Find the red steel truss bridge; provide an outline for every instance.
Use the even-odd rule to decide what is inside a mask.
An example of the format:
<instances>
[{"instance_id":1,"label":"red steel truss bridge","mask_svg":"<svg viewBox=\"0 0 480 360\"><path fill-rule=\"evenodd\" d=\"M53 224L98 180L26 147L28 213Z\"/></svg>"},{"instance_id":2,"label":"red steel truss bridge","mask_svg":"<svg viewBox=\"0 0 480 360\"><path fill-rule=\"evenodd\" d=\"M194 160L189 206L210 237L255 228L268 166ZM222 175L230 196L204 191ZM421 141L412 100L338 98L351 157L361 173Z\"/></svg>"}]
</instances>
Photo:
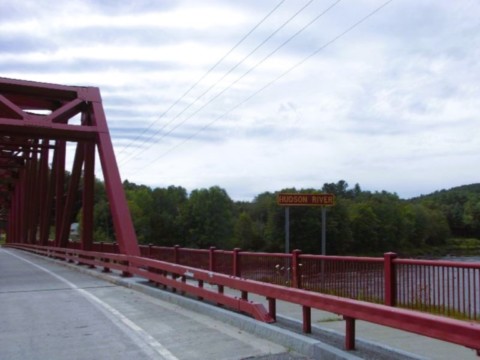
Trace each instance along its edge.
<instances>
[{"instance_id":1,"label":"red steel truss bridge","mask_svg":"<svg viewBox=\"0 0 480 360\"><path fill-rule=\"evenodd\" d=\"M66 86L0 78L0 224L10 239L18 243L46 245L52 237L56 247L66 247L74 214L74 207L77 195L81 192L81 249L90 251L93 239L93 216L96 151L100 160L117 241L123 254L139 255L136 237L124 193L103 108L99 88ZM68 156L73 149L73 165L71 169L66 169ZM66 170L72 173L68 182L65 175Z\"/></svg>"},{"instance_id":2,"label":"red steel truss bridge","mask_svg":"<svg viewBox=\"0 0 480 360\"><path fill-rule=\"evenodd\" d=\"M160 249L163 254L152 254L153 249L138 246L110 137L99 89L94 87L66 86L0 78L0 234L7 233L6 246L96 268L104 268L104 272L117 271L126 276L134 275L172 290L243 312L262 322L276 322L276 301L282 301L302 307L303 333L311 333L311 308L323 310L342 315L345 320L345 349L355 349L355 323L358 319L438 339L474 349L480 353L480 328L475 309L473 321L464 321L415 311L394 306L402 297L398 287L400 266L433 266L424 262L416 264L396 259L389 252L384 259L387 264L377 277L385 280L378 286L385 291L384 302L380 304L312 291L299 285L306 280L307 270L301 270L303 264L313 261L321 266L311 266L311 277L338 275L338 264L372 262L376 268L381 259L302 256L294 251L291 259L282 258L275 263L290 262L294 286L290 287L248 279L247 274L257 272L260 267L248 269L252 256L272 257L267 254L241 254L237 249L229 254L223 251L216 255L214 249L201 253L197 248L186 255L190 260L209 259L208 265L199 267L192 263L179 263L180 250L176 247L171 260L163 258L169 249ZM113 252L111 246L99 247L93 240L93 220L95 169L97 154L100 162L118 246ZM468 301L477 304L480 285L480 268L476 266L458 273L469 287ZM80 245L72 248L69 237L79 196L81 201ZM442 264L444 270L415 271L423 278L442 279L452 274L451 267L465 268L457 264ZM230 274L220 270L220 264L230 259L234 270ZM268 309L261 303L248 300L249 293L267 299ZM223 291L226 287L241 293L241 297L234 297ZM335 263L330 272L323 266L329 262ZM351 277L359 272L355 270L342 272ZM246 256L250 261L245 260L241 274L241 259ZM408 288L409 282L399 282ZM344 283L347 278L342 276L340 283ZM408 275L414 273L407 268Z\"/></svg>"}]
</instances>

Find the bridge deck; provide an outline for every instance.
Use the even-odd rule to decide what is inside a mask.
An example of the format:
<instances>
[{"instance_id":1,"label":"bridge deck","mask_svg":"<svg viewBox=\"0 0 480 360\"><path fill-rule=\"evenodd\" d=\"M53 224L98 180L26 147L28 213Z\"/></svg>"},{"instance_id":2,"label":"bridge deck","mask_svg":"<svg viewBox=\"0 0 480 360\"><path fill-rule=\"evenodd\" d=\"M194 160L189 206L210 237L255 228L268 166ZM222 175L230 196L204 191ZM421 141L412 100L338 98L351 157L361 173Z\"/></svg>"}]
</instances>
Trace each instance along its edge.
<instances>
[{"instance_id":1,"label":"bridge deck","mask_svg":"<svg viewBox=\"0 0 480 360\"><path fill-rule=\"evenodd\" d=\"M267 359L308 359L287 351L288 343L281 346L224 323L219 315L214 319L201 314L198 310L191 311L169 302L114 284L120 282L140 285L145 281L137 278L123 279L115 274L108 276L113 282L108 282L98 278L100 270L91 270L98 277L93 277L58 264L50 260L12 249L0 249L0 300L2 307L0 334L1 359L62 359L66 358L85 359L99 358L106 359ZM359 321L357 327L359 346L368 350L350 352L351 358L390 359L420 358L437 359L478 359L473 351L463 347L404 332ZM312 310L313 335L322 338L328 330L344 334L344 321L334 314ZM290 320L301 319L302 315L301 307L278 301L277 306L278 319L283 327L292 327ZM369 342L381 343L386 352L382 358L377 348L372 354ZM266 302L263 298L252 295L251 301ZM298 321L293 327L300 331L301 326ZM388 352L398 348L400 352Z\"/></svg>"},{"instance_id":2,"label":"bridge deck","mask_svg":"<svg viewBox=\"0 0 480 360\"><path fill-rule=\"evenodd\" d=\"M19 251L1 249L0 254L0 301L1 305L0 350L2 359L155 359L240 359L273 353L278 354L286 352L284 347L258 338L233 327L171 304L78 272L51 262Z\"/></svg>"}]
</instances>

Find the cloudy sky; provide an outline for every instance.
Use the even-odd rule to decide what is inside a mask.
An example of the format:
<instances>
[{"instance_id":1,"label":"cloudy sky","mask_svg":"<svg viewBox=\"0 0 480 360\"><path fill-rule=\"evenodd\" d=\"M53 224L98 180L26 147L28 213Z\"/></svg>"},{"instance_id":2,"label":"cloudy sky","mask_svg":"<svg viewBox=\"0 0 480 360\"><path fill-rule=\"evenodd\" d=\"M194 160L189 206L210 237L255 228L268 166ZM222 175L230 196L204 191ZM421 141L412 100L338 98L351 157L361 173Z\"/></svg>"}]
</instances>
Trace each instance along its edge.
<instances>
[{"instance_id":1,"label":"cloudy sky","mask_svg":"<svg viewBox=\"0 0 480 360\"><path fill-rule=\"evenodd\" d=\"M288 188L321 188L324 183L345 180L352 186L358 182L364 190L397 192L403 199L458 185L479 182L480 144L480 2L473 0L393 0L290 0L246 1L74 0L66 1L34 0L0 0L0 77L100 88L122 178L154 187L182 186L189 190L219 185L235 200L251 200L260 193Z\"/></svg>"}]
</instances>

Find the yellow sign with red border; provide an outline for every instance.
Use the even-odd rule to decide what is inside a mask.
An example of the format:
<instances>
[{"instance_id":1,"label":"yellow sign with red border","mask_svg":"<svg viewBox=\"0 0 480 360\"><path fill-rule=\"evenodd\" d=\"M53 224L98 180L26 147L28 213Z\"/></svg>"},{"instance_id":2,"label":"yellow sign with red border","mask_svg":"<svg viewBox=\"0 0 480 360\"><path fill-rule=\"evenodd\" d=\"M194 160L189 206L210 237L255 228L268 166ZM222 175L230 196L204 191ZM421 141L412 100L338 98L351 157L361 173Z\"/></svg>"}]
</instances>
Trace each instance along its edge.
<instances>
[{"instance_id":1,"label":"yellow sign with red border","mask_svg":"<svg viewBox=\"0 0 480 360\"><path fill-rule=\"evenodd\" d=\"M283 206L335 206L335 195L326 193L320 194L314 194L292 193L279 193L277 196L277 204Z\"/></svg>"}]
</instances>

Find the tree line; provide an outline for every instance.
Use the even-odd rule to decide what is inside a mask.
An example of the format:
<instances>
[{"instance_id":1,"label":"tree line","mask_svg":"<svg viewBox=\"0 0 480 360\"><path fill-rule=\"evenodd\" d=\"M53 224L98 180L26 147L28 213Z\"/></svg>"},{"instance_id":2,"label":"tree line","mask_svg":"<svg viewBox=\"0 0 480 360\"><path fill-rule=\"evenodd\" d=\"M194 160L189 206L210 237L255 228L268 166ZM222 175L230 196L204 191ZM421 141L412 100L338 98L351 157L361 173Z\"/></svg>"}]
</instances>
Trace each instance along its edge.
<instances>
[{"instance_id":1,"label":"tree line","mask_svg":"<svg viewBox=\"0 0 480 360\"><path fill-rule=\"evenodd\" d=\"M325 183L321 189L283 189L278 192L313 193L333 193L336 197L336 205L327 209L327 254L333 255L360 254L378 254L388 251L407 253L431 246L443 246L450 237L480 237L480 183L442 191L408 200L400 199L397 194L384 191L378 192L363 191L358 184L351 188L343 179L335 183ZM124 186L129 206L139 243L167 246L179 245L184 247L205 248L212 246L222 249L240 248L244 250L276 252L284 252L285 224L285 209L277 204L277 193L265 192L257 196L250 202L232 200L224 189L217 186L194 190L189 195L185 188L178 186L170 186L166 188L154 188L125 181ZM321 207L290 207L290 248L313 254L320 254L321 220ZM95 224L94 241L113 241L115 236L103 182L97 180L96 185L94 214Z\"/></svg>"},{"instance_id":2,"label":"tree line","mask_svg":"<svg viewBox=\"0 0 480 360\"><path fill-rule=\"evenodd\" d=\"M332 193L336 195L336 204L327 210L327 254L354 254L380 254L387 251L408 253L434 246L442 246L451 237L480 237L480 184L446 190L409 200L400 199L397 194L384 191L378 192L363 191L358 184L351 188L343 179L335 183L325 183L321 189L283 189L278 192L315 193ZM212 246L222 249L240 248L244 250L276 252L284 252L285 222L285 211L276 202L277 193L265 192L257 196L250 202L232 200L224 189L218 186L194 190L190 194L182 187L153 188L124 181L124 187L139 243L167 246L179 245L184 247L205 248ZM313 254L320 253L321 221L321 207L290 207L290 248ZM95 224L94 241L113 241L114 233L103 182L97 180L94 212Z\"/></svg>"}]
</instances>

